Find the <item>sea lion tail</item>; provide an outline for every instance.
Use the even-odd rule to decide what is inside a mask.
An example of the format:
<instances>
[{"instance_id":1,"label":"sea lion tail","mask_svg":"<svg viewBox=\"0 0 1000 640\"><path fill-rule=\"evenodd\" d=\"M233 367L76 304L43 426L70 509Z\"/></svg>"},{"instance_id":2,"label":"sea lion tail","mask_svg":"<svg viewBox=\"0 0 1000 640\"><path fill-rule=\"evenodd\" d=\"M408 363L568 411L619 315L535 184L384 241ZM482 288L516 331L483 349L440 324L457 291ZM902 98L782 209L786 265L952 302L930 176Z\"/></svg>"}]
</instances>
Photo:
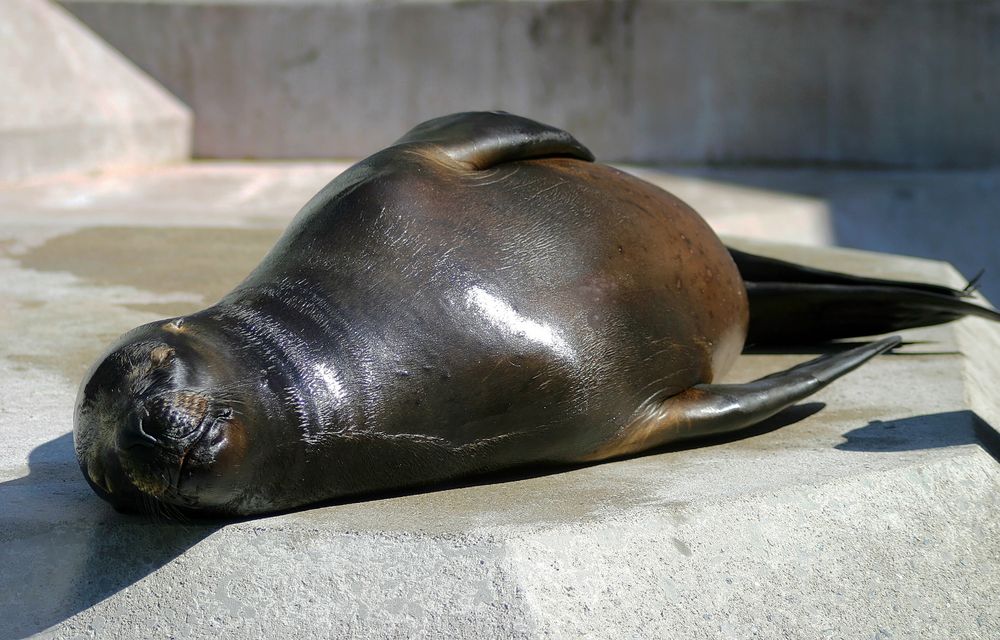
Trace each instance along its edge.
<instances>
[{"instance_id":1,"label":"sea lion tail","mask_svg":"<svg viewBox=\"0 0 1000 640\"><path fill-rule=\"evenodd\" d=\"M1000 321L1000 313L993 309L967 302L974 292L979 275L962 291L939 285L861 277L821 270L729 249L745 282L749 298L750 320L746 344L750 346L767 346L814 343L842 338L880 334L910 328L945 323L968 315Z\"/></svg>"}]
</instances>

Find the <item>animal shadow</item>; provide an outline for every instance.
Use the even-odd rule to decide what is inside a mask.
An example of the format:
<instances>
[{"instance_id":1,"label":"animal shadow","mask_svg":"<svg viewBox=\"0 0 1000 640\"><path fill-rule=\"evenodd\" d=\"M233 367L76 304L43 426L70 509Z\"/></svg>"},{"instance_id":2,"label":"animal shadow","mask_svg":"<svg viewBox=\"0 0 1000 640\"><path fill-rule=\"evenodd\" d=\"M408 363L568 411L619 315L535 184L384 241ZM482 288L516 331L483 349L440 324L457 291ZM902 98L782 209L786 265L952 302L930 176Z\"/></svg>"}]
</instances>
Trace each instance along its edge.
<instances>
[{"instance_id":1,"label":"animal shadow","mask_svg":"<svg viewBox=\"0 0 1000 640\"><path fill-rule=\"evenodd\" d=\"M913 416L896 420L873 420L863 427L844 433L846 441L836 446L838 450L864 452L891 452L920 450L972 444L978 444L996 459L1000 461L1000 435L971 410L965 410Z\"/></svg>"},{"instance_id":2,"label":"animal shadow","mask_svg":"<svg viewBox=\"0 0 1000 640\"><path fill-rule=\"evenodd\" d=\"M0 484L0 638L24 638L40 632L81 612L140 580L166 564L220 528L218 523L186 523L155 521L147 516L129 516L117 513L94 495L80 474L73 450L71 434L65 434L35 448L29 456L29 475Z\"/></svg>"}]
</instances>

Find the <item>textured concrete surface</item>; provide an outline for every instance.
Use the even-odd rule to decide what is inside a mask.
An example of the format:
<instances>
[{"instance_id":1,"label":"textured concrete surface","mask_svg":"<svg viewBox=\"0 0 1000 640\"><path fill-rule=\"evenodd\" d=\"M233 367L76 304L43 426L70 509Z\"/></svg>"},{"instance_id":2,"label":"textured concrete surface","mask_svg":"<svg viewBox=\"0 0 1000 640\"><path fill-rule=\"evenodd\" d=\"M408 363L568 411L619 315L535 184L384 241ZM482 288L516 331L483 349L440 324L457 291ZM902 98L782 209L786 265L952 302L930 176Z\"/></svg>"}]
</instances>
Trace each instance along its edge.
<instances>
[{"instance_id":1,"label":"textured concrete surface","mask_svg":"<svg viewBox=\"0 0 1000 640\"><path fill-rule=\"evenodd\" d=\"M7 0L0 5L0 182L9 182L41 175L175 161L187 158L190 150L191 117L186 107L57 5L44 0Z\"/></svg>"},{"instance_id":2,"label":"textured concrete surface","mask_svg":"<svg viewBox=\"0 0 1000 640\"><path fill-rule=\"evenodd\" d=\"M187 168L73 179L0 190L0 559L0 637L361 637L994 638L1000 636L996 595L1000 590L1000 472L996 432L979 417L1000 425L996 383L1000 328L976 321L906 332L907 346L868 364L793 411L742 438L572 470L337 505L231 524L158 522L116 514L88 490L76 466L69 433L77 384L89 363L114 336L140 323L201 307L229 289L254 265L306 197L338 170L336 165L257 166L195 165ZM755 244L754 249L825 267L959 285L959 274L942 263L849 251ZM744 355L729 379L746 380L811 357L806 352ZM738 193L723 189L720 202Z\"/></svg>"},{"instance_id":3,"label":"textured concrete surface","mask_svg":"<svg viewBox=\"0 0 1000 640\"><path fill-rule=\"evenodd\" d=\"M335 0L61 0L65 6L193 108L195 115L195 153L204 157L244 158L360 156L384 145L418 121L457 110L502 108L569 129L604 159L656 163L771 163L805 162L903 166L982 166L1000 161L1000 0L921 1L899 0L771 1L586 0L482 1L447 0L367 2Z\"/></svg>"}]
</instances>

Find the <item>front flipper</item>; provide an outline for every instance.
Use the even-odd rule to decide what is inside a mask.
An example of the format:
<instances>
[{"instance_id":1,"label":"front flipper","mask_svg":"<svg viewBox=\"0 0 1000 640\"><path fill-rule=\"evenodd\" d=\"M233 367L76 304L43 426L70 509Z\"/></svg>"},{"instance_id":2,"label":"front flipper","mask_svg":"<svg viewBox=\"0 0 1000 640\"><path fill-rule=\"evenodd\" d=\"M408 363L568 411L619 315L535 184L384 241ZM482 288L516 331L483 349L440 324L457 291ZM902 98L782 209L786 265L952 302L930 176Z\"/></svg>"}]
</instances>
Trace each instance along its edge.
<instances>
[{"instance_id":1,"label":"front flipper","mask_svg":"<svg viewBox=\"0 0 1000 640\"><path fill-rule=\"evenodd\" d=\"M744 384L701 384L666 399L643 411L610 441L585 459L598 460L636 453L672 442L736 431L756 424L816 392L873 357L899 345L902 339L893 336L843 352L822 356L784 371Z\"/></svg>"},{"instance_id":2,"label":"front flipper","mask_svg":"<svg viewBox=\"0 0 1000 640\"><path fill-rule=\"evenodd\" d=\"M568 157L593 162L594 155L567 132L529 119L504 112L464 112L433 119L416 126L392 146L413 145L426 145L440 151L453 160L475 170L482 170L504 162L546 157Z\"/></svg>"}]
</instances>

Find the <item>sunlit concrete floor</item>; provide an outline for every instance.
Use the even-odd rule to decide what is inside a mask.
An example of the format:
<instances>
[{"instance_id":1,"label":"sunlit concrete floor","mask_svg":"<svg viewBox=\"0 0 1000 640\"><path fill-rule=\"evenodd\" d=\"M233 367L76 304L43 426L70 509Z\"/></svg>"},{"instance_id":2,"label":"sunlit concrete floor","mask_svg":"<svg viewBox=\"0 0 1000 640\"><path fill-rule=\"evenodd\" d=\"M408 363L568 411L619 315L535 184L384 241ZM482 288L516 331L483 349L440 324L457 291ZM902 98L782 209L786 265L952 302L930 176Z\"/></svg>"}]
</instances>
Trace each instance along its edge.
<instances>
[{"instance_id":1,"label":"sunlit concrete floor","mask_svg":"<svg viewBox=\"0 0 1000 640\"><path fill-rule=\"evenodd\" d=\"M331 637L737 637L784 638L1000 637L1000 528L996 381L1000 380L1000 329L978 320L905 332L906 346L863 367L801 406L740 438L579 469L330 506L236 523L161 522L117 514L92 494L75 465L70 434L76 389L87 366L115 336L136 325L204 307L232 287L258 262L297 209L344 165L328 164L206 164L51 180L0 190L0 637L293 637L307 635ZM817 243L829 241L829 202L816 187L780 190L704 174L645 173L691 202L722 231ZM750 243L753 249L824 267L961 286L965 282L954 269L938 262L837 250ZM811 357L807 352L744 355L729 379L750 379ZM913 179L910 193L938 194L932 181ZM867 193L878 193L876 177L860 176ZM982 212L996 182L973 203Z\"/></svg>"}]
</instances>

